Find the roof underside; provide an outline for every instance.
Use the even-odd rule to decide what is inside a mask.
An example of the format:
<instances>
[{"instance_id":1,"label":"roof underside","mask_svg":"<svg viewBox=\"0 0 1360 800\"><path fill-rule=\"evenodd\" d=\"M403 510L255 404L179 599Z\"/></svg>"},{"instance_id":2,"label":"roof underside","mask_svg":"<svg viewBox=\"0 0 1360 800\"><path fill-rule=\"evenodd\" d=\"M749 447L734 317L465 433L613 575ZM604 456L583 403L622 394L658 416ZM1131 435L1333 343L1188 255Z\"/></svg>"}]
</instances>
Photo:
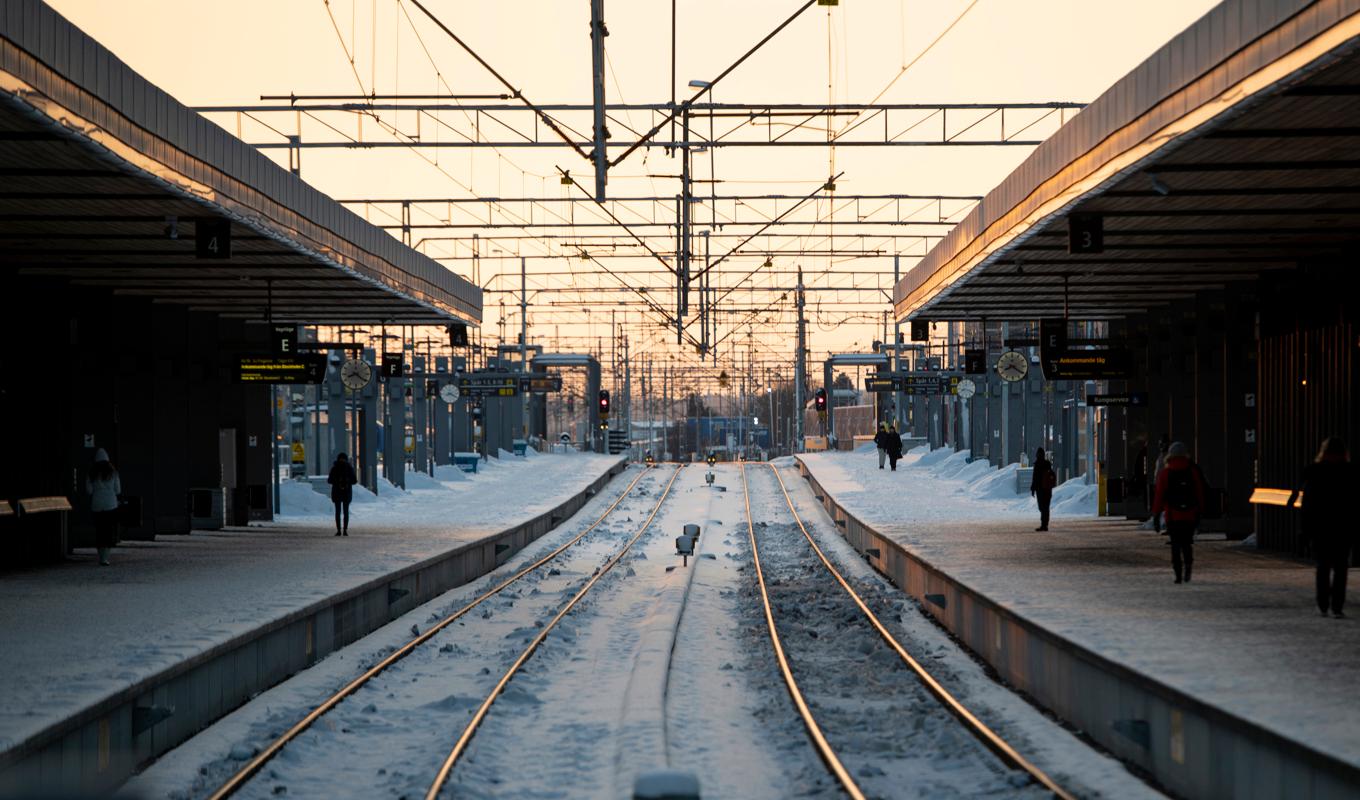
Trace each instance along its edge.
<instances>
[{"instance_id":1,"label":"roof underside","mask_svg":"<svg viewBox=\"0 0 1360 800\"><path fill-rule=\"evenodd\" d=\"M481 290L372 226L156 89L41 3L19 2L5 5L11 16L0 20L0 262L6 275L50 279L223 315L325 324L478 322L481 314ZM224 260L197 259L194 232L198 219L229 219L232 223L232 256Z\"/></svg>"},{"instance_id":2,"label":"roof underside","mask_svg":"<svg viewBox=\"0 0 1360 800\"><path fill-rule=\"evenodd\" d=\"M953 236L897 286L898 317L936 320L1070 318L1095 319L1123 317L1301 263L1339 260L1354 252L1360 239L1360 63L1353 36L1340 35L1356 18L1338 3L1317 3L1308 11L1323 14L1327 27L1303 13L1288 19L1281 28L1308 26L1319 56L1310 60L1281 52L1250 66L1265 70L1293 57L1300 66L1248 98L1230 97L1236 84L1215 73L1234 59L1251 58L1250 47L1241 50L1163 101L1176 104L1181 121L1212 112L1205 123L1183 123L1175 136L1164 135L1178 124L1147 110L1040 181L1033 175L1023 199L1002 210L993 202L991 223L972 218L971 236ZM1100 254L1077 255L1068 253L1068 216L1079 213L1103 218L1104 246ZM1203 105L1186 102L1200 81L1212 81L1227 97L1201 90ZM1327 48L1320 33L1329 29L1340 46ZM1293 41L1302 49L1309 43L1295 32ZM1101 166L1118 166L1102 177Z\"/></svg>"}]
</instances>

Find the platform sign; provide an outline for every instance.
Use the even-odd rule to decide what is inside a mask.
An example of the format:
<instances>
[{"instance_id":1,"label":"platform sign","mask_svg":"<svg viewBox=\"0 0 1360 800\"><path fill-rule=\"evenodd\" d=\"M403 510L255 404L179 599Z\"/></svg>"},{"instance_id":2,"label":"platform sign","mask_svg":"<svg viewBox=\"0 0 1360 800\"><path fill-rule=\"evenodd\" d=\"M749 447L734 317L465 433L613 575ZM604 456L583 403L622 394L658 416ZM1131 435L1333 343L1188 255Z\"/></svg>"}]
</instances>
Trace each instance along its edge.
<instances>
[{"instance_id":1,"label":"platform sign","mask_svg":"<svg viewBox=\"0 0 1360 800\"><path fill-rule=\"evenodd\" d=\"M902 378L901 376L890 373L878 373L880 374L866 376L865 381L865 389L870 392L881 393L900 391Z\"/></svg>"},{"instance_id":2,"label":"platform sign","mask_svg":"<svg viewBox=\"0 0 1360 800\"><path fill-rule=\"evenodd\" d=\"M467 331L467 325L460 323L452 323L448 328L450 339L450 346L454 348L464 348L469 346Z\"/></svg>"},{"instance_id":3,"label":"platform sign","mask_svg":"<svg viewBox=\"0 0 1360 800\"><path fill-rule=\"evenodd\" d=\"M297 352L298 335L296 324L272 324L271 329L272 349L274 356L291 356Z\"/></svg>"},{"instance_id":4,"label":"platform sign","mask_svg":"<svg viewBox=\"0 0 1360 800\"><path fill-rule=\"evenodd\" d=\"M404 356L399 353L395 354L383 353L381 360L381 374L384 379L404 377L405 372L404 367Z\"/></svg>"},{"instance_id":5,"label":"platform sign","mask_svg":"<svg viewBox=\"0 0 1360 800\"><path fill-rule=\"evenodd\" d=\"M327 368L327 355L318 353L286 357L242 356L237 363L236 378L238 383L289 384L318 384L323 382Z\"/></svg>"},{"instance_id":6,"label":"platform sign","mask_svg":"<svg viewBox=\"0 0 1360 800\"><path fill-rule=\"evenodd\" d=\"M232 255L231 224L229 220L215 219L200 219L195 221L195 253L197 259L230 259Z\"/></svg>"},{"instance_id":7,"label":"platform sign","mask_svg":"<svg viewBox=\"0 0 1360 800\"><path fill-rule=\"evenodd\" d=\"M520 375L512 373L492 373L490 374L481 374L463 375L459 377L457 382L461 394L465 396L490 396L511 397L518 396L520 392Z\"/></svg>"},{"instance_id":8,"label":"platform sign","mask_svg":"<svg viewBox=\"0 0 1360 800\"><path fill-rule=\"evenodd\" d=\"M1131 361L1129 350L1122 348L1107 348L1087 350L1069 350L1053 359L1052 363L1044 369L1044 377L1048 380L1102 380L1121 379L1127 377Z\"/></svg>"},{"instance_id":9,"label":"platform sign","mask_svg":"<svg viewBox=\"0 0 1360 800\"><path fill-rule=\"evenodd\" d=\"M1052 374L1055 369L1056 359L1067 352L1068 348L1067 333L1067 320L1060 318L1053 318L1040 320L1040 335L1039 342L1041 367L1045 378L1051 380L1058 379Z\"/></svg>"},{"instance_id":10,"label":"platform sign","mask_svg":"<svg viewBox=\"0 0 1360 800\"><path fill-rule=\"evenodd\" d=\"M520 378L520 388L522 392L543 393L560 392L562 387L562 380L559 376L541 375L532 375Z\"/></svg>"},{"instance_id":11,"label":"platform sign","mask_svg":"<svg viewBox=\"0 0 1360 800\"><path fill-rule=\"evenodd\" d=\"M910 336L912 342L929 342L930 332L929 322L925 320L910 320Z\"/></svg>"},{"instance_id":12,"label":"platform sign","mask_svg":"<svg viewBox=\"0 0 1360 800\"><path fill-rule=\"evenodd\" d=\"M1149 398L1145 392L1131 392L1119 394L1105 394L1087 395L1086 400L1086 405L1096 407L1147 407Z\"/></svg>"},{"instance_id":13,"label":"platform sign","mask_svg":"<svg viewBox=\"0 0 1360 800\"><path fill-rule=\"evenodd\" d=\"M904 375L901 380L901 391L910 396L935 395L951 394L956 392L961 377L957 375Z\"/></svg>"},{"instance_id":14,"label":"platform sign","mask_svg":"<svg viewBox=\"0 0 1360 800\"><path fill-rule=\"evenodd\" d=\"M291 446L291 462L296 464L305 463L305 445L301 442L293 442Z\"/></svg>"},{"instance_id":15,"label":"platform sign","mask_svg":"<svg viewBox=\"0 0 1360 800\"><path fill-rule=\"evenodd\" d=\"M986 350L982 348L970 348L965 351L965 374L986 374L987 370L986 357Z\"/></svg>"},{"instance_id":16,"label":"platform sign","mask_svg":"<svg viewBox=\"0 0 1360 800\"><path fill-rule=\"evenodd\" d=\"M1069 240L1068 247L1068 254L1094 254L1103 253L1103 217L1097 214L1073 214L1068 217Z\"/></svg>"}]
</instances>

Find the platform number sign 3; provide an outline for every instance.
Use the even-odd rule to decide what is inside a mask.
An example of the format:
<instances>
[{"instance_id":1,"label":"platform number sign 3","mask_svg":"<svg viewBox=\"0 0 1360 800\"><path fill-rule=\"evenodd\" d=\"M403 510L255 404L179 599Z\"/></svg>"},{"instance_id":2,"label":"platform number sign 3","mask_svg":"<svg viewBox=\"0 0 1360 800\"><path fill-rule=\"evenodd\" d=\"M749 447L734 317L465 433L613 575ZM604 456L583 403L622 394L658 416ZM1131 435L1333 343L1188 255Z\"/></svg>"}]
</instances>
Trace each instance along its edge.
<instances>
[{"instance_id":1,"label":"platform number sign 3","mask_svg":"<svg viewBox=\"0 0 1360 800\"><path fill-rule=\"evenodd\" d=\"M195 235L196 257L200 259L231 259L232 242L231 237L231 224L229 220L219 219L201 219L196 221L195 228Z\"/></svg>"},{"instance_id":2,"label":"platform number sign 3","mask_svg":"<svg viewBox=\"0 0 1360 800\"><path fill-rule=\"evenodd\" d=\"M1091 254L1103 252L1103 218L1096 214L1073 214L1068 217L1069 235L1068 254Z\"/></svg>"}]
</instances>

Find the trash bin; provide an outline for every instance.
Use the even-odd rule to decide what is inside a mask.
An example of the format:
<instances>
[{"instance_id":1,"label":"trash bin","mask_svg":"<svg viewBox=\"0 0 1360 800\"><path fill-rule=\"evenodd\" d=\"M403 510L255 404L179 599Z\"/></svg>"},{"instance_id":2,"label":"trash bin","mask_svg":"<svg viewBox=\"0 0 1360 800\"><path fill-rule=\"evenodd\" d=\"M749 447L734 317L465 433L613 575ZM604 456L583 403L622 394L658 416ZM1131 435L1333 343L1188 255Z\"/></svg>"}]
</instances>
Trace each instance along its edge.
<instances>
[{"instance_id":1,"label":"trash bin","mask_svg":"<svg viewBox=\"0 0 1360 800\"><path fill-rule=\"evenodd\" d=\"M513 455L520 457L526 457L527 441L523 439L514 439L512 443L512 449Z\"/></svg>"}]
</instances>

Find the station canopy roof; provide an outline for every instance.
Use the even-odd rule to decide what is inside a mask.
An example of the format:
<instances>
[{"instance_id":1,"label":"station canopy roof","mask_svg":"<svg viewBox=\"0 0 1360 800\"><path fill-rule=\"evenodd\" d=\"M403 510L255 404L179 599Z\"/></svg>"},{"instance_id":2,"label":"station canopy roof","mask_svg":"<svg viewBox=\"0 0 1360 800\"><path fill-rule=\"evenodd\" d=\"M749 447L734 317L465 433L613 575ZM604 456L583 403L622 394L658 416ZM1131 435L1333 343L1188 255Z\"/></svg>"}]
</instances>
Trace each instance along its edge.
<instances>
[{"instance_id":1,"label":"station canopy roof","mask_svg":"<svg viewBox=\"0 0 1360 800\"><path fill-rule=\"evenodd\" d=\"M0 276L47 278L228 316L281 320L325 324L480 322L482 290L375 227L161 91L38 0L10 0L0 5ZM195 235L199 220L231 220L231 258L197 258Z\"/></svg>"},{"instance_id":2,"label":"station canopy roof","mask_svg":"<svg viewBox=\"0 0 1360 800\"><path fill-rule=\"evenodd\" d=\"M1127 75L1042 145L897 284L894 300L897 319L954 320L972 319L1023 320L1065 316L1078 319L1118 318L1303 263L1338 261L1355 252L1360 235L1360 0L1226 0ZM1069 253L1069 217L1092 214L1103 228L1103 252Z\"/></svg>"}]
</instances>

